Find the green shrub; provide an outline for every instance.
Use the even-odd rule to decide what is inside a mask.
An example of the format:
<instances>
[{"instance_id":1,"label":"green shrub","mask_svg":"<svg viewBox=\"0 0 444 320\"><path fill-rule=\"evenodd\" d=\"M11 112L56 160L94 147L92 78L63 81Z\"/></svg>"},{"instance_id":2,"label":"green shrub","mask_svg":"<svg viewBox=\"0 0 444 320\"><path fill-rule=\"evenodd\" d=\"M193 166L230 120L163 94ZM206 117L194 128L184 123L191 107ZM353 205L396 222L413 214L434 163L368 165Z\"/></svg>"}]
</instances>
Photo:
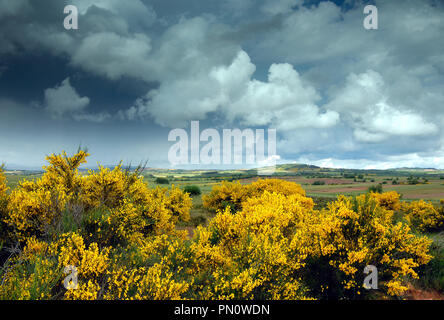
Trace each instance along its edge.
<instances>
[{"instance_id":1,"label":"green shrub","mask_svg":"<svg viewBox=\"0 0 444 320\"><path fill-rule=\"evenodd\" d=\"M188 185L190 186L185 186L184 191L185 192L190 194L191 195L200 195L201 193L201 191L199 187L195 185Z\"/></svg>"},{"instance_id":2,"label":"green shrub","mask_svg":"<svg viewBox=\"0 0 444 320\"><path fill-rule=\"evenodd\" d=\"M368 190L368 192L381 193L383 192L383 189L382 184L377 184L379 185L374 185L369 187Z\"/></svg>"},{"instance_id":3,"label":"green shrub","mask_svg":"<svg viewBox=\"0 0 444 320\"><path fill-rule=\"evenodd\" d=\"M407 179L407 183L410 185L415 185L419 184L419 180L418 178L411 175L411 177L410 175Z\"/></svg>"},{"instance_id":4,"label":"green shrub","mask_svg":"<svg viewBox=\"0 0 444 320\"><path fill-rule=\"evenodd\" d=\"M157 179L156 177L155 183L160 184L169 184L169 180L166 178L158 177Z\"/></svg>"},{"instance_id":5,"label":"green shrub","mask_svg":"<svg viewBox=\"0 0 444 320\"><path fill-rule=\"evenodd\" d=\"M325 181L321 181L317 180L319 181L314 181L312 185L325 185Z\"/></svg>"}]
</instances>

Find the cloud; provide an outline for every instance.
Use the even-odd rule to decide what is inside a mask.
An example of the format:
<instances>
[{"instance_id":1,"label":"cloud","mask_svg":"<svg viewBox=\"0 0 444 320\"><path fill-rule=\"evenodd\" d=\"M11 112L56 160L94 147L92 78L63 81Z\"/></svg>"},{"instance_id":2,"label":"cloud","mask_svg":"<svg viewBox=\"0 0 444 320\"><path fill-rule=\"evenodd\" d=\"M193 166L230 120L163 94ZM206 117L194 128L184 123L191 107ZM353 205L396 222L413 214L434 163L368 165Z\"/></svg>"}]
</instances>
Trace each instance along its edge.
<instances>
[{"instance_id":1,"label":"cloud","mask_svg":"<svg viewBox=\"0 0 444 320\"><path fill-rule=\"evenodd\" d=\"M298 72L289 64L272 64L269 69L267 82L250 79L251 74L245 80L243 84L239 85L231 80L240 71L242 65L252 65L246 52L241 52L229 68L219 70L219 74L224 74L220 82L225 86L232 86L227 95L230 102L227 107L228 111L228 118L232 120L238 118L246 125L254 126L261 125L269 125L285 131L301 128L324 128L334 126L338 121L340 116L337 112L329 110L321 112L317 103L320 99L319 93L308 83L302 80ZM244 88L243 93L233 92L233 89Z\"/></svg>"},{"instance_id":2,"label":"cloud","mask_svg":"<svg viewBox=\"0 0 444 320\"><path fill-rule=\"evenodd\" d=\"M157 17L155 12L149 4L146 4L139 0L133 0L125 3L119 0L72 0L72 4L78 6L80 13L85 13L92 8L95 7L101 8L111 12L115 15L120 17L130 25L133 27L138 26L142 26L149 27L155 22Z\"/></svg>"},{"instance_id":3,"label":"cloud","mask_svg":"<svg viewBox=\"0 0 444 320\"><path fill-rule=\"evenodd\" d=\"M433 135L439 132L438 126L432 122L427 121L419 114L414 111L416 109L403 105L394 105L391 100L391 86L386 84L380 74L372 70L366 72L358 75L354 74L349 75L344 86L335 95L333 99L326 107L340 112L348 125L354 129L354 135L357 140L365 142L380 142L393 136L426 136Z\"/></svg>"},{"instance_id":4,"label":"cloud","mask_svg":"<svg viewBox=\"0 0 444 320\"><path fill-rule=\"evenodd\" d=\"M368 159L364 158L354 159L344 159L328 158L313 160L306 157L300 157L295 162L316 165L321 167L336 168L363 169L373 169L384 170L398 168L444 168L444 152L440 152L434 155L417 153L412 153L400 155L389 156L382 159Z\"/></svg>"},{"instance_id":5,"label":"cloud","mask_svg":"<svg viewBox=\"0 0 444 320\"><path fill-rule=\"evenodd\" d=\"M130 37L123 37L114 33L106 32L102 32L89 35L83 39L82 43L73 55L72 60L73 64L93 73L106 76L111 79L116 80L123 76L128 76L136 78L145 78L145 74L150 73L145 67L147 59L150 59L149 54L151 50L150 38L142 34L136 34Z\"/></svg>"},{"instance_id":6,"label":"cloud","mask_svg":"<svg viewBox=\"0 0 444 320\"><path fill-rule=\"evenodd\" d=\"M297 7L301 4L301 0L275 0L271 1L266 1L261 8L263 12L274 15L279 14L287 13L291 11L293 7Z\"/></svg>"},{"instance_id":7,"label":"cloud","mask_svg":"<svg viewBox=\"0 0 444 320\"><path fill-rule=\"evenodd\" d=\"M60 117L66 114L74 113L83 111L90 103L90 99L87 97L80 97L74 88L71 86L69 78L66 78L60 85L56 85L54 88L50 88L46 89L44 94L45 98L45 110L51 114L56 117Z\"/></svg>"},{"instance_id":8,"label":"cloud","mask_svg":"<svg viewBox=\"0 0 444 320\"><path fill-rule=\"evenodd\" d=\"M249 126L272 126L282 130L311 127L322 128L333 126L338 122L339 116L337 112L329 110L322 112L315 102L321 98L314 88L302 80L296 70L290 64L271 64L267 83L252 78L256 68L245 51L240 51L229 66L220 66L212 68L209 72L205 72L185 78L181 78L163 83L160 88L149 92L144 99L139 99L134 106L126 112L129 118L133 118L137 115L153 117L159 124L172 127L183 126L191 119L198 120L204 119L212 112L220 112L230 122L238 120L243 124Z\"/></svg>"},{"instance_id":9,"label":"cloud","mask_svg":"<svg viewBox=\"0 0 444 320\"><path fill-rule=\"evenodd\" d=\"M107 112L100 112L102 113L97 113L93 114L89 113L85 113L73 114L73 119L77 121L87 121L92 122L99 123L103 122L112 118L112 116Z\"/></svg>"},{"instance_id":10,"label":"cloud","mask_svg":"<svg viewBox=\"0 0 444 320\"><path fill-rule=\"evenodd\" d=\"M18 14L22 10L27 7L28 1L29 0L20 0L12 1L4 0L0 0L0 18L1 18Z\"/></svg>"},{"instance_id":11,"label":"cloud","mask_svg":"<svg viewBox=\"0 0 444 320\"><path fill-rule=\"evenodd\" d=\"M53 88L46 89L44 93L44 105L45 111L55 118L62 118L66 116L71 117L78 121L84 120L94 122L101 122L110 118L110 115L106 112L95 114L85 112L85 110L90 103L90 99L87 97L82 97L76 92L75 88L71 86L70 79L66 78L61 84L57 85Z\"/></svg>"}]
</instances>

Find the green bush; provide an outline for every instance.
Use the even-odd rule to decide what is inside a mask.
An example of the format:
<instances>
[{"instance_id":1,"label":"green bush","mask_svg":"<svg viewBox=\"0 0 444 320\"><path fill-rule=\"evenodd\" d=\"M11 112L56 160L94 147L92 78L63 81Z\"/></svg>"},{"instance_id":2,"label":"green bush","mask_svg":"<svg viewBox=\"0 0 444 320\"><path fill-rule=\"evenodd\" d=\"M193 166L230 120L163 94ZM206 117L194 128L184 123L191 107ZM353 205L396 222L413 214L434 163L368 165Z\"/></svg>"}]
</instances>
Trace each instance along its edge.
<instances>
[{"instance_id":1,"label":"green bush","mask_svg":"<svg viewBox=\"0 0 444 320\"><path fill-rule=\"evenodd\" d=\"M195 185L191 185L189 186L185 186L184 191L185 192L190 194L191 195L200 195L201 193L201 191L199 187Z\"/></svg>"},{"instance_id":2,"label":"green bush","mask_svg":"<svg viewBox=\"0 0 444 320\"><path fill-rule=\"evenodd\" d=\"M377 184L379 185L374 185L369 187L368 190L368 192L381 193L383 192L383 189L382 184Z\"/></svg>"},{"instance_id":3,"label":"green bush","mask_svg":"<svg viewBox=\"0 0 444 320\"><path fill-rule=\"evenodd\" d=\"M319 181L314 181L312 185L325 185L325 181L321 181L317 180Z\"/></svg>"},{"instance_id":4,"label":"green bush","mask_svg":"<svg viewBox=\"0 0 444 320\"><path fill-rule=\"evenodd\" d=\"M419 184L419 180L418 178L411 175L411 177L410 175L407 179L407 183L410 185L415 185Z\"/></svg>"},{"instance_id":5,"label":"green bush","mask_svg":"<svg viewBox=\"0 0 444 320\"><path fill-rule=\"evenodd\" d=\"M166 178L158 177L157 179L156 177L155 183L160 184L169 184L169 180Z\"/></svg>"}]
</instances>

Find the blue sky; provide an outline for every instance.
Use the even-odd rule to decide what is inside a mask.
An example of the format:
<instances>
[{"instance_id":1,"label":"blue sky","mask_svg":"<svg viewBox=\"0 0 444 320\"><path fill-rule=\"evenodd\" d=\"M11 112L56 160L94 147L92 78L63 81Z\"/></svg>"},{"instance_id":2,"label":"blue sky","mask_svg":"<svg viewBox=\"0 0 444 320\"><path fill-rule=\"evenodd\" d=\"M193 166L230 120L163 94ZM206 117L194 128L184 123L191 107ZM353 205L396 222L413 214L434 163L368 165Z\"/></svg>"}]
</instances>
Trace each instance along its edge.
<instances>
[{"instance_id":1,"label":"blue sky","mask_svg":"<svg viewBox=\"0 0 444 320\"><path fill-rule=\"evenodd\" d=\"M356 168L427 167L444 168L444 3L432 0L349 1L255 0L127 0L41 0L0 0L0 160L12 168L37 168L44 164L45 155L63 150L75 151L80 143L91 151L90 163L114 164L120 161L136 163L149 159L149 167L168 167L169 131L176 128L188 129L192 120L199 120L202 128L277 128L277 152L282 162L301 162L325 166ZM80 12L78 30L65 30L63 9L66 4L76 5ZM370 3L376 5L379 15L379 30L365 30L363 8Z\"/></svg>"}]
</instances>

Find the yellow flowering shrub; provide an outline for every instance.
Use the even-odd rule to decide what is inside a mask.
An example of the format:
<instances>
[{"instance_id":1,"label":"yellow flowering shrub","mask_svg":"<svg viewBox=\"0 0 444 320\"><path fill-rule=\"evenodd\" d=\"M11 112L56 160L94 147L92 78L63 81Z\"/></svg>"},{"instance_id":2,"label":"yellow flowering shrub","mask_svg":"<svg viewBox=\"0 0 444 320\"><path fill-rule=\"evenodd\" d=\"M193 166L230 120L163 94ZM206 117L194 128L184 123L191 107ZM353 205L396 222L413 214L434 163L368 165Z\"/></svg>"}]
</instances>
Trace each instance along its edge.
<instances>
[{"instance_id":1,"label":"yellow flowering shrub","mask_svg":"<svg viewBox=\"0 0 444 320\"><path fill-rule=\"evenodd\" d=\"M174 274L161 264L157 264L148 268L141 267L136 269L120 269L111 274L109 290L104 299L134 300L176 300L183 299L182 295L189 289L190 285L184 281L179 282L173 279Z\"/></svg>"},{"instance_id":2,"label":"yellow flowering shrub","mask_svg":"<svg viewBox=\"0 0 444 320\"><path fill-rule=\"evenodd\" d=\"M121 165L117 165L113 170L100 166L97 172L90 170L88 175L82 177L82 188L81 199L87 208L95 208L104 206L111 208L118 206L124 198L126 194L126 176L121 167Z\"/></svg>"},{"instance_id":3,"label":"yellow flowering shrub","mask_svg":"<svg viewBox=\"0 0 444 320\"><path fill-rule=\"evenodd\" d=\"M50 189L54 186L60 185L64 186L69 194L77 192L81 181L79 174L78 169L81 164L86 163L86 159L89 155L88 153L82 150L80 150L70 158L64 150L61 154L53 154L45 158L49 163L49 165L42 168L47 172L41 182L45 186Z\"/></svg>"},{"instance_id":4,"label":"yellow flowering shrub","mask_svg":"<svg viewBox=\"0 0 444 320\"><path fill-rule=\"evenodd\" d=\"M249 198L261 196L265 191L278 193L287 196L294 194L305 196L305 192L299 184L279 179L260 179L248 185L242 185L238 182L222 182L222 184L214 186L209 195L204 195L202 198L204 207L215 212L218 210L223 210L228 206L230 206L232 212L238 212L242 207L242 203Z\"/></svg>"},{"instance_id":5,"label":"yellow flowering shrub","mask_svg":"<svg viewBox=\"0 0 444 320\"><path fill-rule=\"evenodd\" d=\"M106 289L113 274L121 268L115 257L123 257L124 264L131 265L136 270L141 267L138 262L142 261L148 273L143 275L137 293L131 298L178 298L190 286L182 280L172 278L176 275L171 269L192 259L178 256L185 237L185 232L175 230L175 224L179 221L188 220L192 201L188 194L173 186L170 190L161 188L149 189L137 171L133 173L122 169L120 165L112 170L102 167L85 175L79 173L78 166L86 161L87 153L81 151L72 157L62 154L49 156L44 175L35 181L24 181L11 193L2 221L24 246L24 250L9 260L10 267L5 274L1 274L2 281L0 298L48 299L52 298L79 299L98 299L115 294ZM69 265L77 267L79 284L78 289L66 291L63 286L63 268ZM160 249L169 254L170 259L162 260L159 255ZM172 237L176 246L171 247L168 236ZM155 260L159 265L155 268L150 261ZM132 256L121 256L128 251Z\"/></svg>"},{"instance_id":6,"label":"yellow flowering shrub","mask_svg":"<svg viewBox=\"0 0 444 320\"><path fill-rule=\"evenodd\" d=\"M168 235L163 235L146 238L139 244L131 244L124 251L114 252L111 268L108 274L107 290L104 297L106 299L122 299L126 300L141 299L181 299L190 298L190 291L195 291L192 286L196 268L195 267L193 254L188 241L184 236L180 237Z\"/></svg>"},{"instance_id":7,"label":"yellow flowering shrub","mask_svg":"<svg viewBox=\"0 0 444 320\"><path fill-rule=\"evenodd\" d=\"M418 237L412 234L409 227L401 223L393 224L393 211L397 206L396 201L386 201L386 199L397 199L396 195L392 194L377 197L371 194L350 198L341 196L324 211L313 211L313 203L299 193L294 193L287 196L266 191L260 197L250 198L243 203L242 210L233 216L228 209L218 213L207 228L200 228L196 231L194 247L197 264L203 269L215 270L208 275L209 282L204 285L205 298L224 299L277 299L328 298L332 299L365 297L368 291L363 288L364 268L368 265L374 265L378 268L381 291L389 295L402 295L407 289L405 280L418 277L415 269L427 263L432 257L427 254L430 242L426 237Z\"/></svg>"},{"instance_id":8,"label":"yellow flowering shrub","mask_svg":"<svg viewBox=\"0 0 444 320\"><path fill-rule=\"evenodd\" d=\"M260 197L247 199L241 211L234 215L227 209L217 214L207 228L198 228L193 245L195 252L197 264L201 270L210 269L209 280L204 285L204 297L214 299L299 299L306 298L304 286L301 284L300 271L304 264L308 248L301 246L301 241L295 240L296 230L312 218L309 212L314 204L298 193L287 196L266 191Z\"/></svg>"},{"instance_id":9,"label":"yellow flowering shrub","mask_svg":"<svg viewBox=\"0 0 444 320\"><path fill-rule=\"evenodd\" d=\"M188 194L173 186L170 190L159 188L151 190L136 173L130 173L126 171L119 165L112 170L102 167L97 171L91 171L86 175L79 175L78 166L86 162L87 153L80 151L72 157L67 156L65 152L59 155L52 155L47 158L49 165L44 167L46 171L42 178L32 181L24 181L10 194L7 211L2 220L12 229L18 240L24 241L31 236L44 237L58 228L65 212L76 220L77 225L86 220L87 238L92 233L96 238L92 240L102 243L107 239L131 241L136 241L144 234L155 233L159 234L173 232L178 221L189 221L189 211L192 205L192 201Z\"/></svg>"},{"instance_id":10,"label":"yellow flowering shrub","mask_svg":"<svg viewBox=\"0 0 444 320\"><path fill-rule=\"evenodd\" d=\"M60 217L62 213L65 209L68 197L66 190L63 186L59 185L54 186L49 190L45 185L46 179L42 178L34 182L23 182L10 194L6 216L3 220L15 231L15 235L20 241L24 241L27 237L34 236L42 237L56 218Z\"/></svg>"},{"instance_id":11,"label":"yellow flowering shrub","mask_svg":"<svg viewBox=\"0 0 444 320\"><path fill-rule=\"evenodd\" d=\"M297 194L304 196L306 195L305 191L300 185L293 182L288 181L280 179L260 179L250 184L250 185L245 186L249 192L249 197L259 196L266 191L271 193L275 192L287 196Z\"/></svg>"},{"instance_id":12,"label":"yellow flowering shrub","mask_svg":"<svg viewBox=\"0 0 444 320\"><path fill-rule=\"evenodd\" d=\"M156 201L160 202L164 208L168 211L172 223L176 223L178 221L188 221L190 218L189 212L192 206L192 201L188 193L183 192L181 189L176 187L173 184L170 189L157 187L149 192L150 196Z\"/></svg>"},{"instance_id":13,"label":"yellow flowering shrub","mask_svg":"<svg viewBox=\"0 0 444 320\"><path fill-rule=\"evenodd\" d=\"M33 258L28 260L23 260L14 264L12 268L7 270L3 276L2 283L0 287L0 300L42 300L51 299L53 296L52 289L57 286L62 274L62 270L57 269L57 265L54 259L48 259L41 256L33 256Z\"/></svg>"},{"instance_id":14,"label":"yellow flowering shrub","mask_svg":"<svg viewBox=\"0 0 444 320\"><path fill-rule=\"evenodd\" d=\"M389 210L399 210L401 206L400 199L400 194L399 194L395 191L389 191L391 192L378 193L370 192L370 197L374 198L378 203L380 206L385 208Z\"/></svg>"},{"instance_id":15,"label":"yellow flowering shrub","mask_svg":"<svg viewBox=\"0 0 444 320\"><path fill-rule=\"evenodd\" d=\"M248 197L247 190L238 182L228 182L224 181L219 185L215 185L209 195L202 195L202 199L204 207L212 211L223 210L229 205L233 213L241 209L241 205L244 200Z\"/></svg>"},{"instance_id":16,"label":"yellow flowering shrub","mask_svg":"<svg viewBox=\"0 0 444 320\"><path fill-rule=\"evenodd\" d=\"M405 214L405 217L409 222L412 226L422 231L435 231L444 230L444 212L443 208L439 209L435 208L433 204L429 202L422 200L418 200L420 201L404 202L402 204L402 210Z\"/></svg>"},{"instance_id":17,"label":"yellow flowering shrub","mask_svg":"<svg viewBox=\"0 0 444 320\"><path fill-rule=\"evenodd\" d=\"M86 246L81 236L75 233L61 235L59 239L49 244L34 238L29 239L21 255L17 256L12 262L12 266L4 276L4 282L0 289L0 298L17 299L48 299L56 297L64 297L70 299L77 297L81 299L91 297L91 289L95 287L102 281L108 267L110 249L106 248L101 251L95 243ZM63 287L64 276L63 271L66 266L75 266L78 271L78 277L79 289L66 291ZM97 299L98 289L94 294Z\"/></svg>"},{"instance_id":18,"label":"yellow flowering shrub","mask_svg":"<svg viewBox=\"0 0 444 320\"><path fill-rule=\"evenodd\" d=\"M362 285L365 276L363 272L365 265L375 265L378 269L380 289L390 295L400 295L406 291L408 287L397 285L403 283L404 278L418 278L415 268L429 262L432 257L427 253L431 242L428 238L413 235L408 226L401 223L394 224L392 220L393 211L380 206L379 202L372 194L353 198L340 196L337 201L330 203L327 210L320 212L319 221L313 225L307 230L310 247L315 249L315 258L310 263L310 272L309 276L319 280L318 287L322 284L330 288L316 293L324 297L341 296L351 298L356 298L363 294Z\"/></svg>"},{"instance_id":19,"label":"yellow flowering shrub","mask_svg":"<svg viewBox=\"0 0 444 320\"><path fill-rule=\"evenodd\" d=\"M78 168L81 164L86 162L86 158L89 154L80 150L78 153L70 157L64 152L58 155L53 154L46 158L50 165L44 167L46 172L42 177L36 181L27 181L21 182L17 188L10 194L6 217L3 220L15 231L15 235L20 241L24 241L29 236L41 236L45 234L56 219L60 218L63 211L68 208L70 201L76 197L79 192L81 179L79 178Z\"/></svg>"},{"instance_id":20,"label":"yellow flowering shrub","mask_svg":"<svg viewBox=\"0 0 444 320\"><path fill-rule=\"evenodd\" d=\"M101 289L100 285L95 281L93 280L87 280L87 282L82 282L79 284L77 289L73 290L68 290L65 295L64 298L67 300L97 300Z\"/></svg>"}]
</instances>

